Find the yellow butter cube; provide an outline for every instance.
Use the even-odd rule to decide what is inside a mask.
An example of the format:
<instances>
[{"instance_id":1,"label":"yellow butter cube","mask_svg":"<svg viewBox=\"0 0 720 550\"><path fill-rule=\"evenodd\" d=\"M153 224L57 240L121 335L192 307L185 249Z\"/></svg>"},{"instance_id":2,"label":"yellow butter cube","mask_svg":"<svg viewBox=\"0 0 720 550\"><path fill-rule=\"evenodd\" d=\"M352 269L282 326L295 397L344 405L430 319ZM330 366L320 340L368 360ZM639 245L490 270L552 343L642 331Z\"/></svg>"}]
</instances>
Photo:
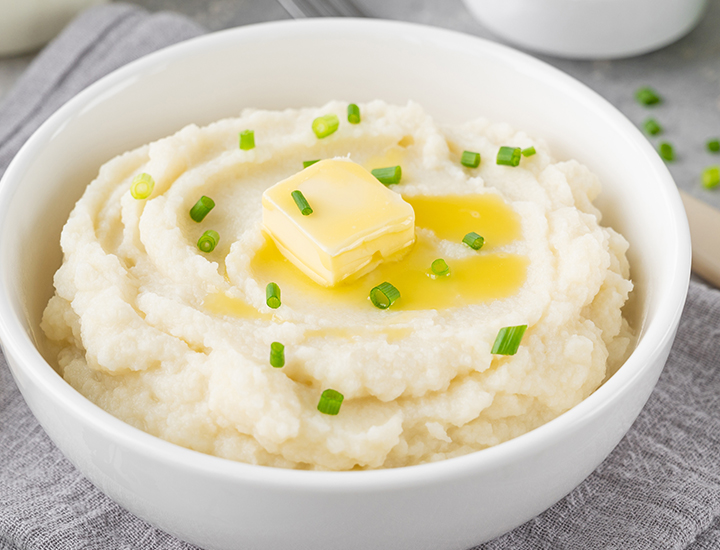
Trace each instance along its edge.
<instances>
[{"instance_id":1,"label":"yellow butter cube","mask_svg":"<svg viewBox=\"0 0 720 550\"><path fill-rule=\"evenodd\" d=\"M266 190L262 198L264 227L285 257L316 282L324 286L333 286L346 279L356 278L372 270L382 261L390 257L397 258L414 243L414 210L399 194L387 188L361 166L347 159L330 159L318 162ZM303 215L291 195L294 190L300 190L312 209L312 215Z\"/></svg>"}]
</instances>

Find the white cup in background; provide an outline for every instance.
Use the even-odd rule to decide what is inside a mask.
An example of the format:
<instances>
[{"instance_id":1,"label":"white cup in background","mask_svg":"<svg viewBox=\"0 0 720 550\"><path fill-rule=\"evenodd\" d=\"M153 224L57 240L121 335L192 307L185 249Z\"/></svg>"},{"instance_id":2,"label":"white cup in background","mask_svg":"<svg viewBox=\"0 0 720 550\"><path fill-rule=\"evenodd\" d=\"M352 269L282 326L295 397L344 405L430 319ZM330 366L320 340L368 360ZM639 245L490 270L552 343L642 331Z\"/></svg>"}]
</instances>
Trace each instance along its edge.
<instances>
[{"instance_id":1,"label":"white cup in background","mask_svg":"<svg viewBox=\"0 0 720 550\"><path fill-rule=\"evenodd\" d=\"M470 12L491 31L512 43L541 53L570 58L582 59L626 57L646 53L670 44L688 33L699 22L708 0L463 0Z\"/></svg>"},{"instance_id":2,"label":"white cup in background","mask_svg":"<svg viewBox=\"0 0 720 550\"><path fill-rule=\"evenodd\" d=\"M0 0L0 56L21 54L38 49L58 34L71 19L81 10L92 5L101 3L107 0Z\"/></svg>"}]
</instances>

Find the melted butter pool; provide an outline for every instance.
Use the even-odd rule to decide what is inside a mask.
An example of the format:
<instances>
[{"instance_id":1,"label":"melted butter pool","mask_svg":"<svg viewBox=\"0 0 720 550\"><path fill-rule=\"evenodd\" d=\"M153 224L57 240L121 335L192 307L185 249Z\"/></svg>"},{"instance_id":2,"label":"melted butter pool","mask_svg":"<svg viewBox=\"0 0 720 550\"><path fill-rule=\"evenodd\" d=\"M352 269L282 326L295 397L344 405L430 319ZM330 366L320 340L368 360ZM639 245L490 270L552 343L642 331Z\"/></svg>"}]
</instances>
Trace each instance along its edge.
<instances>
[{"instance_id":1,"label":"melted butter pool","mask_svg":"<svg viewBox=\"0 0 720 550\"><path fill-rule=\"evenodd\" d=\"M493 194L466 195L402 197L414 208L416 227L432 230L438 238L460 243L467 233L473 231L484 237L485 245L479 252L506 245L522 237L519 216L498 196Z\"/></svg>"},{"instance_id":2,"label":"melted butter pool","mask_svg":"<svg viewBox=\"0 0 720 550\"><path fill-rule=\"evenodd\" d=\"M401 298L392 306L392 310L444 309L505 298L514 294L525 281L528 261L524 256L499 252L494 250L521 237L520 217L499 197L491 194L476 195L424 197L405 197L415 210L417 227L432 230L438 238L460 243L467 232L474 231L485 238L485 247L466 258L456 260L445 258L450 268L449 276L431 277L430 265L432 261L443 256L432 239L419 235L411 251L400 260L383 262L377 269L355 280L330 288L320 287L284 258L270 238L257 252L251 263L252 274L262 286L272 281L280 285L283 303L299 308L309 304L320 306L326 305L353 308L373 308L368 298L370 289L384 281L390 282L401 292Z\"/></svg>"}]
</instances>

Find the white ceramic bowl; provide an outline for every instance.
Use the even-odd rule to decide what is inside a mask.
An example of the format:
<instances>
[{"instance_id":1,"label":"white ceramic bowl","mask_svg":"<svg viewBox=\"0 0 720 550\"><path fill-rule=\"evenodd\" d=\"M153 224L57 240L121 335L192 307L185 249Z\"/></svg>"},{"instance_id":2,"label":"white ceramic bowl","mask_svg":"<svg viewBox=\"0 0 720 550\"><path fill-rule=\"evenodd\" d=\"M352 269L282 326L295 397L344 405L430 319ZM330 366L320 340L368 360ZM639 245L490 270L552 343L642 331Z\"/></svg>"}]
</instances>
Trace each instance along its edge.
<instances>
[{"instance_id":1,"label":"white ceramic bowl","mask_svg":"<svg viewBox=\"0 0 720 550\"><path fill-rule=\"evenodd\" d=\"M708 0L463 0L468 10L490 30L513 43L539 52L562 57L584 59L625 57L643 54L663 47L677 40L689 32L699 22Z\"/></svg>"},{"instance_id":2,"label":"white ceramic bowl","mask_svg":"<svg viewBox=\"0 0 720 550\"><path fill-rule=\"evenodd\" d=\"M29 140L4 174L0 190L0 335L11 370L31 410L64 454L100 489L130 511L178 537L212 549L308 548L333 547L357 549L462 549L494 537L538 514L573 489L605 458L632 424L655 384L669 352L683 306L689 278L690 246L686 219L672 178L648 142L619 112L592 91L561 72L509 48L458 33L398 22L328 19L262 24L213 34L168 48L135 62L102 79L62 107ZM579 406L540 428L494 448L442 462L391 470L355 472L308 472L259 467L203 455L154 438L108 415L68 386L43 359L38 326L42 311L52 292L52 276L60 261L59 231L73 205L103 162L119 153L171 133L192 122L202 124L238 113L243 107L276 108L322 104L332 98L363 101L379 98L399 103L415 99L440 121L455 122L482 115L511 123L549 141L558 158L578 158L601 176L605 187L599 203L607 222L628 237L635 290L632 319L641 334L636 350L618 373Z\"/></svg>"}]
</instances>

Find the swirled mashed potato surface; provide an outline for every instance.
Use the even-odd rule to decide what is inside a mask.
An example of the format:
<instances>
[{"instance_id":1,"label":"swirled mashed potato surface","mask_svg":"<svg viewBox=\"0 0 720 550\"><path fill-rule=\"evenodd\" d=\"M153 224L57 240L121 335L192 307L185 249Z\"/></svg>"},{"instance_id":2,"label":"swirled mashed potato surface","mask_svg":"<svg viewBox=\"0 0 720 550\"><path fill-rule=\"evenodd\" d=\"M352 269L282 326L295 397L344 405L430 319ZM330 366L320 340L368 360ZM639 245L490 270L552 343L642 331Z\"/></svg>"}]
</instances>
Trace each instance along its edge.
<instances>
[{"instance_id":1,"label":"swirled mashed potato surface","mask_svg":"<svg viewBox=\"0 0 720 550\"><path fill-rule=\"evenodd\" d=\"M553 419L591 394L628 354L633 334L620 311L631 289L624 237L600 224L600 213L591 203L601 189L597 178L577 161L556 162L545 143L504 125L476 119L455 127L438 126L416 103L395 107L376 101L361 106L362 123L345 123L346 103L332 102L321 108L279 111L245 110L239 118L223 120L201 129L194 126L107 162L79 200L61 234L64 262L54 278L56 293L44 312L42 327L58 353L58 370L67 382L101 408L139 429L190 449L238 461L287 468L343 470L406 466L458 456L506 441ZM423 307L404 294L392 308L381 310L341 289L335 302L332 289L314 295L313 283L277 254L262 227L261 195L267 188L299 171L304 160L345 156L368 169L401 164L403 180L391 188L409 201L452 196L484 197L501 202L516 219L518 237L477 251L418 225L416 247L428 246L452 266L481 255L518 259L518 281L493 293L461 297L447 306ZM518 352L510 357L490 353L500 328L528 324ZM537 149L516 167L496 165L495 156L502 145ZM335 112L341 120L338 132L319 140L310 128L314 117ZM345 399L337 417L317 411L319 395L329 387L342 393ZM128 191L134 175L150 173L157 184L148 200L135 200ZM282 281L282 307L272 310L265 304L265 286L272 276ZM187 214L201 195L211 196L217 205L200 224ZM211 253L202 253L195 244L206 229L217 230L221 241ZM286 366L274 369L268 361L271 342L284 343ZM238 149L238 133L249 128L255 130L255 149ZM480 152L480 167L467 168L458 163L463 150Z\"/></svg>"}]
</instances>

